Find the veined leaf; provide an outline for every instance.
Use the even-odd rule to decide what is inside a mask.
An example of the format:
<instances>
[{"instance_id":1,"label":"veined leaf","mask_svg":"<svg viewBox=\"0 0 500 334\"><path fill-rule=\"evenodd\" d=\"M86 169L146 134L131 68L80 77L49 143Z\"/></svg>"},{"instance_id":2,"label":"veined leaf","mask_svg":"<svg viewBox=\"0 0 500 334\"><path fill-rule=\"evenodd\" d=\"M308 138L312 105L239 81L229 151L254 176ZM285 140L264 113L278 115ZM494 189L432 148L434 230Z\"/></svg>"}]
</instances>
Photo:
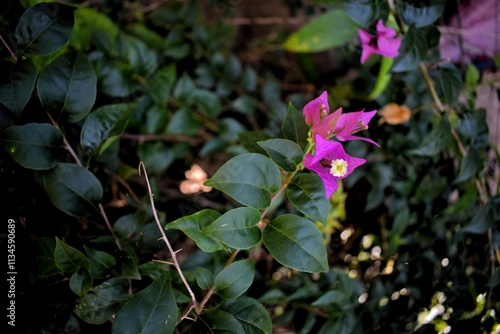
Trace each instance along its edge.
<instances>
[{"instance_id":1,"label":"veined leaf","mask_svg":"<svg viewBox=\"0 0 500 334\"><path fill-rule=\"evenodd\" d=\"M327 256L326 251L321 234L311 221L305 218L290 214L284 214L271 221L265 228L263 232L263 242L273 257L280 263L285 266L306 272L326 272L328 268Z\"/></svg>"},{"instance_id":2,"label":"veined leaf","mask_svg":"<svg viewBox=\"0 0 500 334\"><path fill-rule=\"evenodd\" d=\"M325 225L326 225L326 220L328 216L329 201L325 196L324 184L319 177L314 174L301 174L294 177L287 188L287 195L290 201L298 210L314 220L319 221Z\"/></svg>"},{"instance_id":3,"label":"veined leaf","mask_svg":"<svg viewBox=\"0 0 500 334\"><path fill-rule=\"evenodd\" d=\"M21 126L13 126L5 130L0 136L0 145L11 155L14 160L26 168L38 170L46 170L52 168L61 160L65 152L63 141L63 137L60 130L49 124L43 123L31 123Z\"/></svg>"},{"instance_id":4,"label":"veined leaf","mask_svg":"<svg viewBox=\"0 0 500 334\"><path fill-rule=\"evenodd\" d=\"M18 118L20 117L32 94L36 79L36 69L34 63L28 58L24 59L20 58L14 65L8 62L2 62L1 67L3 75L0 85L0 103L4 104Z\"/></svg>"},{"instance_id":5,"label":"veined leaf","mask_svg":"<svg viewBox=\"0 0 500 334\"><path fill-rule=\"evenodd\" d=\"M122 334L151 333L173 333L176 325L177 313L177 306L171 284L169 272L165 271L162 275L146 288L133 296L118 312L112 327L112 333Z\"/></svg>"},{"instance_id":6,"label":"veined leaf","mask_svg":"<svg viewBox=\"0 0 500 334\"><path fill-rule=\"evenodd\" d=\"M28 9L21 17L15 31L16 36L20 46L30 53L37 55L46 55L56 51L64 46L68 40L72 31L74 23L74 11L77 8L63 4L54 2L45 2L36 4Z\"/></svg>"},{"instance_id":7,"label":"veined leaf","mask_svg":"<svg viewBox=\"0 0 500 334\"><path fill-rule=\"evenodd\" d=\"M257 143L260 146L265 150L269 156L279 167L288 172L292 172L296 170L298 165L302 162L303 154L301 148L294 142L287 139L270 139L265 141L261 141Z\"/></svg>"},{"instance_id":8,"label":"veined leaf","mask_svg":"<svg viewBox=\"0 0 500 334\"><path fill-rule=\"evenodd\" d=\"M253 261L249 260L241 260L232 263L221 271L215 278L215 284L216 292L224 299L232 299L237 297L244 293L249 288L253 281L255 273L255 269Z\"/></svg>"}]
</instances>

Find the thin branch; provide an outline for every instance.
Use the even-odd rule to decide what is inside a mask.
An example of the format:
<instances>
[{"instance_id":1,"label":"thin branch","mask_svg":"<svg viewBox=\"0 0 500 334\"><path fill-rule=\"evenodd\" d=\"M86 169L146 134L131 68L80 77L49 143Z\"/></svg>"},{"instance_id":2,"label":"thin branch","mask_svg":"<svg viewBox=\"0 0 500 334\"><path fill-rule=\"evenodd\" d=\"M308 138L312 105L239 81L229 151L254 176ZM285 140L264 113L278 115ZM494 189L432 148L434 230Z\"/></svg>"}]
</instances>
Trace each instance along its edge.
<instances>
[{"instance_id":1,"label":"thin branch","mask_svg":"<svg viewBox=\"0 0 500 334\"><path fill-rule=\"evenodd\" d=\"M158 228L162 236L162 238L167 247L174 264L175 268L179 274L191 298L190 310L197 307L197 302L196 298L187 281L181 269L177 258L176 253L173 249L163 229L158 217L155 207L153 199L153 195L147 173L144 163L141 161L138 168L139 175L141 175L141 167L147 184L147 186L150 199L151 208ZM184 318L180 317L178 321L182 320L186 317L189 312L184 315L182 315Z\"/></svg>"},{"instance_id":2,"label":"thin branch","mask_svg":"<svg viewBox=\"0 0 500 334\"><path fill-rule=\"evenodd\" d=\"M3 37L1 33L0 35L0 40L4 45L7 49L15 61L17 61L17 58L15 54L9 46L8 44Z\"/></svg>"},{"instance_id":3,"label":"thin branch","mask_svg":"<svg viewBox=\"0 0 500 334\"><path fill-rule=\"evenodd\" d=\"M98 205L101 215L103 218L107 227L111 234L114 239L118 249L121 251L122 249L121 245L118 238L115 234L107 216L104 209L103 205L100 202Z\"/></svg>"}]
</instances>

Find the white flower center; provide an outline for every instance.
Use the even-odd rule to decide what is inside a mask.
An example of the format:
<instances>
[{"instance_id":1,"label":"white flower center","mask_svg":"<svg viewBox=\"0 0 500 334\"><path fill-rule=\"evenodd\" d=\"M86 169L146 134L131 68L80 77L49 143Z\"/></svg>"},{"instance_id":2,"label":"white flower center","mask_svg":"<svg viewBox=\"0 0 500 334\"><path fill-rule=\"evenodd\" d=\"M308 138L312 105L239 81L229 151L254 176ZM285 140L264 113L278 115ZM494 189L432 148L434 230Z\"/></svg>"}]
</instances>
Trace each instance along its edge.
<instances>
[{"instance_id":1,"label":"white flower center","mask_svg":"<svg viewBox=\"0 0 500 334\"><path fill-rule=\"evenodd\" d=\"M346 176L348 163L343 159L336 159L331 161L331 163L330 174L336 177L341 177Z\"/></svg>"}]
</instances>

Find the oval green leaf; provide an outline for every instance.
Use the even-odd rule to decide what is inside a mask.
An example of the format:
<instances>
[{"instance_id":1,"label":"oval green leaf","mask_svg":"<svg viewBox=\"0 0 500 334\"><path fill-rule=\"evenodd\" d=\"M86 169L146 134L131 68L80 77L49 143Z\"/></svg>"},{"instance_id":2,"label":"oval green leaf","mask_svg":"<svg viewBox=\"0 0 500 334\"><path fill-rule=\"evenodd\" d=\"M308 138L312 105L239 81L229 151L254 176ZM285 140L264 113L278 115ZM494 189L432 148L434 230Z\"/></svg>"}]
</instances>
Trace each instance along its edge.
<instances>
[{"instance_id":1,"label":"oval green leaf","mask_svg":"<svg viewBox=\"0 0 500 334\"><path fill-rule=\"evenodd\" d=\"M293 52L319 52L333 47L342 45L354 39L358 33L358 26L352 19L341 10L333 9L315 18L302 27L300 30L292 34L283 44L284 48ZM336 25L332 31L332 24Z\"/></svg>"},{"instance_id":2,"label":"oval green leaf","mask_svg":"<svg viewBox=\"0 0 500 334\"><path fill-rule=\"evenodd\" d=\"M287 195L291 203L301 212L315 221L319 221L326 226L326 220L328 216L329 204L329 199L326 198L324 194L324 184L318 176L314 174L301 174L294 177L287 188Z\"/></svg>"},{"instance_id":3,"label":"oval green leaf","mask_svg":"<svg viewBox=\"0 0 500 334\"><path fill-rule=\"evenodd\" d=\"M451 63L443 63L438 66L439 80L440 84L446 103L451 106L457 102L461 92L463 84L461 73L455 65Z\"/></svg>"},{"instance_id":4,"label":"oval green leaf","mask_svg":"<svg viewBox=\"0 0 500 334\"><path fill-rule=\"evenodd\" d=\"M43 123L30 123L22 126L13 126L5 130L0 136L0 145L11 155L13 159L21 165L26 168L37 170L45 170L50 169L56 166L58 160L61 160L66 152L63 143L63 137L60 130L49 124Z\"/></svg>"},{"instance_id":5,"label":"oval green leaf","mask_svg":"<svg viewBox=\"0 0 500 334\"><path fill-rule=\"evenodd\" d=\"M174 294L172 290L169 272L165 271L161 276L156 279L153 283L143 290L134 295L118 312L112 327L112 333L122 334L151 333L173 333L176 325L177 315L177 306Z\"/></svg>"},{"instance_id":6,"label":"oval green leaf","mask_svg":"<svg viewBox=\"0 0 500 334\"><path fill-rule=\"evenodd\" d=\"M97 86L97 79L93 68L86 56L80 53L68 53L61 55L48 65L40 75L37 85L37 90L42 106L56 118L63 117L70 122L77 122L84 118L90 111L96 99Z\"/></svg>"},{"instance_id":7,"label":"oval green leaf","mask_svg":"<svg viewBox=\"0 0 500 334\"><path fill-rule=\"evenodd\" d=\"M103 193L103 189L98 179L88 170L76 164L59 163L55 168L43 174L43 185L52 203L61 210L71 215L78 217L84 217L97 211L94 204L102 198Z\"/></svg>"},{"instance_id":8,"label":"oval green leaf","mask_svg":"<svg viewBox=\"0 0 500 334\"><path fill-rule=\"evenodd\" d=\"M240 323L243 328L242 333L251 334L272 334L272 323L269 314L262 304L253 298L245 297L240 297L234 300L229 300L225 301L221 304L220 309L233 315Z\"/></svg>"},{"instance_id":9,"label":"oval green leaf","mask_svg":"<svg viewBox=\"0 0 500 334\"><path fill-rule=\"evenodd\" d=\"M202 267L198 267L196 270L196 281L199 287L203 290L208 290L214 283L214 277L212 273L212 272L207 269Z\"/></svg>"},{"instance_id":10,"label":"oval green leaf","mask_svg":"<svg viewBox=\"0 0 500 334\"><path fill-rule=\"evenodd\" d=\"M119 103L121 104L106 105L99 108L92 112L86 119L81 132L81 145L84 150L89 153L93 153L99 155L115 140L124 132L130 118L130 109L128 104Z\"/></svg>"},{"instance_id":11,"label":"oval green leaf","mask_svg":"<svg viewBox=\"0 0 500 334\"><path fill-rule=\"evenodd\" d=\"M306 124L304 115L295 108L291 102L288 104L288 109L282 124L283 137L297 143L303 150L307 144L308 133L310 129L308 125Z\"/></svg>"},{"instance_id":12,"label":"oval green leaf","mask_svg":"<svg viewBox=\"0 0 500 334\"><path fill-rule=\"evenodd\" d=\"M258 244L261 238L261 234L260 229L256 226L260 219L260 212L254 209L246 207L238 208L229 211L217 219L210 225L202 229L202 233L210 236L218 240L229 247L236 249L248 249Z\"/></svg>"},{"instance_id":13,"label":"oval green leaf","mask_svg":"<svg viewBox=\"0 0 500 334\"><path fill-rule=\"evenodd\" d=\"M213 334L240 334L245 333L240 323L234 316L227 312L217 309L204 312L199 316L197 320L191 327L189 333L192 334L208 333Z\"/></svg>"},{"instance_id":14,"label":"oval green leaf","mask_svg":"<svg viewBox=\"0 0 500 334\"><path fill-rule=\"evenodd\" d=\"M84 254L77 249L70 246L65 243L56 237L56 244L54 252L54 260L57 267L63 272L68 273L72 273L76 271L79 267L89 270L90 268L90 261L86 258Z\"/></svg>"},{"instance_id":15,"label":"oval green leaf","mask_svg":"<svg viewBox=\"0 0 500 334\"><path fill-rule=\"evenodd\" d=\"M116 264L116 260L113 256L106 252L95 250L91 248L84 246L84 249L90 262L90 272L93 277L98 279L100 278L104 278L107 270L112 267Z\"/></svg>"},{"instance_id":16,"label":"oval green leaf","mask_svg":"<svg viewBox=\"0 0 500 334\"><path fill-rule=\"evenodd\" d=\"M290 214L286 214L277 217L268 224L263 232L263 241L265 245L274 258L280 263L285 266L306 272L326 272L328 269L327 255L321 234L311 221L305 218Z\"/></svg>"},{"instance_id":17,"label":"oval green leaf","mask_svg":"<svg viewBox=\"0 0 500 334\"><path fill-rule=\"evenodd\" d=\"M76 315L81 319L86 322L90 324L99 325L104 323L108 321L111 316L115 314L119 307L119 304L115 301L111 301L104 298L96 294L90 293L85 295L77 300L77 304L73 310Z\"/></svg>"},{"instance_id":18,"label":"oval green leaf","mask_svg":"<svg viewBox=\"0 0 500 334\"><path fill-rule=\"evenodd\" d=\"M428 48L425 32L412 26L404 36L399 50L399 55L394 60L394 64L391 70L393 72L399 72L410 71L416 69L420 63L425 59Z\"/></svg>"},{"instance_id":19,"label":"oval green leaf","mask_svg":"<svg viewBox=\"0 0 500 334\"><path fill-rule=\"evenodd\" d=\"M273 161L281 168L285 171L289 172L293 172L297 169L297 165L301 163L303 158L303 154L301 148L295 142L285 139L268 139L270 140L262 141L258 142L258 145L262 147L267 153L271 159Z\"/></svg>"},{"instance_id":20,"label":"oval green leaf","mask_svg":"<svg viewBox=\"0 0 500 334\"><path fill-rule=\"evenodd\" d=\"M85 268L79 267L72 275L70 279L69 285L72 291L76 293L78 296L82 296L86 294L92 287L93 279L89 272Z\"/></svg>"},{"instance_id":21,"label":"oval green leaf","mask_svg":"<svg viewBox=\"0 0 500 334\"><path fill-rule=\"evenodd\" d=\"M243 294L249 288L253 281L255 273L255 269L253 261L249 260L241 260L232 263L221 271L215 278L215 284L216 292L224 299L233 299Z\"/></svg>"},{"instance_id":22,"label":"oval green leaf","mask_svg":"<svg viewBox=\"0 0 500 334\"><path fill-rule=\"evenodd\" d=\"M177 229L182 231L190 238L195 241L195 242L200 249L205 252L213 252L225 249L218 241L210 236L203 233L202 229L208 226L222 215L218 212L211 209L205 209L194 214L180 218L166 225L165 229Z\"/></svg>"},{"instance_id":23,"label":"oval green leaf","mask_svg":"<svg viewBox=\"0 0 500 334\"><path fill-rule=\"evenodd\" d=\"M281 176L278 168L271 160L259 154L251 153L239 155L233 158L227 162L215 173L211 179L205 182L205 185L215 188L225 193L242 204L257 209L262 209L269 206L271 194L277 190L281 184Z\"/></svg>"},{"instance_id":24,"label":"oval green leaf","mask_svg":"<svg viewBox=\"0 0 500 334\"><path fill-rule=\"evenodd\" d=\"M24 48L25 51L37 55L46 55L56 51L64 46L70 37L74 23L74 11L77 8L63 4L54 2L39 3L29 8L21 17L16 28L15 32L20 48Z\"/></svg>"},{"instance_id":25,"label":"oval green leaf","mask_svg":"<svg viewBox=\"0 0 500 334\"><path fill-rule=\"evenodd\" d=\"M32 94L36 79L36 68L32 61L28 58L24 59L20 58L15 65L8 62L2 62L1 67L3 73L0 85L0 103L4 104L18 118L20 117Z\"/></svg>"}]
</instances>

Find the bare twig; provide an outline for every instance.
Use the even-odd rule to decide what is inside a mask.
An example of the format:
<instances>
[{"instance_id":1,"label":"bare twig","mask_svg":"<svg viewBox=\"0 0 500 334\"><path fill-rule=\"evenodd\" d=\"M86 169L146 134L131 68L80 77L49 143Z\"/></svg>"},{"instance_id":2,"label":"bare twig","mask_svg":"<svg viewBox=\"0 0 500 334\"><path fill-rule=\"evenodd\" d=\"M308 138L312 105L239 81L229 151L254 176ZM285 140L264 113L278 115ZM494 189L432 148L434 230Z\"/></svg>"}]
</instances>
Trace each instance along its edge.
<instances>
[{"instance_id":1,"label":"bare twig","mask_svg":"<svg viewBox=\"0 0 500 334\"><path fill-rule=\"evenodd\" d=\"M15 54L10 47L1 34L0 35L0 40L4 45L7 49L15 61L17 61L17 58Z\"/></svg>"},{"instance_id":2,"label":"bare twig","mask_svg":"<svg viewBox=\"0 0 500 334\"><path fill-rule=\"evenodd\" d=\"M155 207L153 199L154 194L152 192L146 169L144 163L141 161L138 168L139 175L141 175L141 168L144 173L144 175L147 185L150 201L151 207L155 221L160 232L163 240L167 247L173 262L173 264L185 286L191 298L191 303L178 320L178 322L186 318L189 313L193 308L197 310L198 303L195 296L186 279L181 269L177 258L176 253L173 249L169 241L159 220Z\"/></svg>"}]
</instances>

